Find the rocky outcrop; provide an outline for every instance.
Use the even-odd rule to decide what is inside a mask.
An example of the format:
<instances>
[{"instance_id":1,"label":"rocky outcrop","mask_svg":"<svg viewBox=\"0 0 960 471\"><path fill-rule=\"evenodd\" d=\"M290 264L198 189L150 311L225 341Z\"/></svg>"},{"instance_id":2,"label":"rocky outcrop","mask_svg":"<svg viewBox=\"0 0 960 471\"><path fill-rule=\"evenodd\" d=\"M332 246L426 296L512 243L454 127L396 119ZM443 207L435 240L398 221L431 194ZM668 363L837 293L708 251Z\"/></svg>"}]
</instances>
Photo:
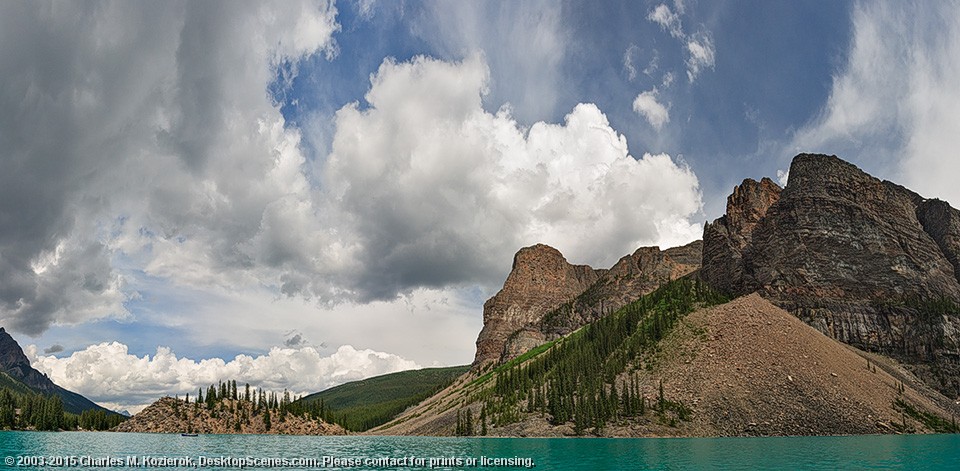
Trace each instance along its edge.
<instances>
[{"instance_id":1,"label":"rocky outcrop","mask_svg":"<svg viewBox=\"0 0 960 471\"><path fill-rule=\"evenodd\" d=\"M662 283L684 276L698 269L702 251L702 241L696 241L684 246L672 248L662 251L657 247L641 247L632 254L623 257L600 277L586 292L545 316L539 325L527 327L541 332L546 340L556 339L613 312L657 288Z\"/></svg>"},{"instance_id":2,"label":"rocky outcrop","mask_svg":"<svg viewBox=\"0 0 960 471\"><path fill-rule=\"evenodd\" d=\"M588 266L570 264L557 249L541 244L521 249L515 256L511 272L500 291L483 305L483 327L478 337L474 367L493 361L499 361L507 340L526 325L539 321L543 315L551 311L564 302L582 293L598 279L599 273Z\"/></svg>"},{"instance_id":3,"label":"rocky outcrop","mask_svg":"<svg viewBox=\"0 0 960 471\"><path fill-rule=\"evenodd\" d=\"M206 404L189 403L177 398L163 397L114 429L119 432L157 433L239 434L329 435L346 435L346 431L338 425L311 418L307 415L299 416L288 414L282 416L275 410L271 412L271 419L266 419L267 415L264 411L256 412L251 401L227 399L217 403L213 409L209 409Z\"/></svg>"},{"instance_id":4,"label":"rocky outcrop","mask_svg":"<svg viewBox=\"0 0 960 471\"><path fill-rule=\"evenodd\" d=\"M960 367L958 363L960 284L957 277L958 245L960 241L960 218L957 211L942 201L928 200L899 185L873 177L834 156L801 154L792 161L788 185L779 193L774 185L745 181L728 200L727 215L704 227L703 278L716 288L738 296L755 291L835 339L871 351L882 352L902 359L939 390L951 395L960 394Z\"/></svg>"},{"instance_id":5,"label":"rocky outcrop","mask_svg":"<svg viewBox=\"0 0 960 471\"><path fill-rule=\"evenodd\" d=\"M765 215L770 206L780 199L781 188L768 178L763 178L760 182L750 179L744 180L742 184L734 187L733 193L727 198L726 214L711 224L706 224L704 230L703 268L701 274L703 279L719 290L733 293L744 283L742 270L743 264L743 252L750 243L753 229Z\"/></svg>"},{"instance_id":6,"label":"rocky outcrop","mask_svg":"<svg viewBox=\"0 0 960 471\"><path fill-rule=\"evenodd\" d=\"M954 272L958 280L960 280L960 211L951 207L944 201L936 199L930 199L920 203L917 208L917 216L925 232L930 235L937 244L943 254L954 268Z\"/></svg>"},{"instance_id":7,"label":"rocky outcrop","mask_svg":"<svg viewBox=\"0 0 960 471\"><path fill-rule=\"evenodd\" d=\"M688 274L700 267L702 243L697 241L690 244L661 251L658 247L644 247L622 258L609 270L595 270L587 266L569 264L559 251L543 244L522 249L515 255L513 268L502 290L484 304L484 327L477 339L477 351L474 368L488 363L508 361L539 345L567 334L614 311L653 290L662 283Z\"/></svg>"}]
</instances>

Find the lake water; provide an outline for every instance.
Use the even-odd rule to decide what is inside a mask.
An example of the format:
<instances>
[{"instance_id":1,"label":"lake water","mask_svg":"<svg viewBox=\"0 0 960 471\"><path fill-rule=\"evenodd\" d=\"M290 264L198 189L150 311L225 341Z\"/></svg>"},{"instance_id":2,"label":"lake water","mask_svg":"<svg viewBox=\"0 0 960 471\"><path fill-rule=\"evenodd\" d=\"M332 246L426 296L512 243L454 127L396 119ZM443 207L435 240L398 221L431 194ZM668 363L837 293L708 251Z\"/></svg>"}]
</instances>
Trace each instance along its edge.
<instances>
[{"instance_id":1,"label":"lake water","mask_svg":"<svg viewBox=\"0 0 960 471\"><path fill-rule=\"evenodd\" d=\"M5 460L2 469L275 469L354 469L387 470L430 469L432 458L435 469L527 469L528 465L543 470L741 469L915 469L960 469L960 435L819 437L673 439L522 439L387 437L317 437L250 435L204 435L197 437L182 437L178 435L75 432L50 433L0 431L0 459Z\"/></svg>"}]
</instances>

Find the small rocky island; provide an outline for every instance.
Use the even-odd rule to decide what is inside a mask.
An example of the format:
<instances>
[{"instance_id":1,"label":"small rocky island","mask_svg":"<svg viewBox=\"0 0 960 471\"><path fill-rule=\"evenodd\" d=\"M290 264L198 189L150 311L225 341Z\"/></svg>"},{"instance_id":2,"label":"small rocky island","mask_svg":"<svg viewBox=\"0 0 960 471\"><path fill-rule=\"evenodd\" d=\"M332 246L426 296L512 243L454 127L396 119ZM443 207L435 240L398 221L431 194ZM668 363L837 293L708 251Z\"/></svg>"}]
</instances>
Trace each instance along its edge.
<instances>
[{"instance_id":1,"label":"small rocky island","mask_svg":"<svg viewBox=\"0 0 960 471\"><path fill-rule=\"evenodd\" d=\"M113 430L120 432L208 434L274 434L297 435L344 435L348 432L340 426L323 420L323 405L315 403L308 405L292 400L287 392L280 397L275 393L266 393L261 390L251 391L249 384L239 394L234 381L210 387L205 397L200 394L193 402L188 395L182 399L178 397L163 397Z\"/></svg>"}]
</instances>

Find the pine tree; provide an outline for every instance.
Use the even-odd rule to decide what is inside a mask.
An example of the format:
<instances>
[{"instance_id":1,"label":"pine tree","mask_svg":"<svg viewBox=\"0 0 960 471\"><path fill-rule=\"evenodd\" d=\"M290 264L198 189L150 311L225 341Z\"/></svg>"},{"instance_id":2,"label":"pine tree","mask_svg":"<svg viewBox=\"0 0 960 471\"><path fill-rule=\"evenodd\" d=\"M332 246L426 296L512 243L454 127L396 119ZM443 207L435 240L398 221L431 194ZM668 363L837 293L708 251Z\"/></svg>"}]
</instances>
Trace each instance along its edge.
<instances>
[{"instance_id":1,"label":"pine tree","mask_svg":"<svg viewBox=\"0 0 960 471\"><path fill-rule=\"evenodd\" d=\"M659 382L659 386L658 407L658 412L663 413L665 409L665 400L663 384L662 378Z\"/></svg>"},{"instance_id":2,"label":"pine tree","mask_svg":"<svg viewBox=\"0 0 960 471\"><path fill-rule=\"evenodd\" d=\"M488 431L487 428L487 407L485 403L482 407L480 417L481 427L480 436L486 436Z\"/></svg>"}]
</instances>

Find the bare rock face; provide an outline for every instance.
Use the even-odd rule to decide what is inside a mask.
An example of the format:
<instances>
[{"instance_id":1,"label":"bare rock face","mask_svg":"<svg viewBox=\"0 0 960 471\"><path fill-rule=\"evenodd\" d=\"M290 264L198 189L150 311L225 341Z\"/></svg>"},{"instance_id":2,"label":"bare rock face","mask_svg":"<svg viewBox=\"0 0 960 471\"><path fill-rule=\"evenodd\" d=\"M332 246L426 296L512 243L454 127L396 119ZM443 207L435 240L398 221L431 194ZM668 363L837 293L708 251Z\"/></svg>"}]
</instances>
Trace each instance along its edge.
<instances>
[{"instance_id":1,"label":"bare rock face","mask_svg":"<svg viewBox=\"0 0 960 471\"><path fill-rule=\"evenodd\" d=\"M960 281L960 211L951 207L946 202L936 199L924 200L917 208L917 216L925 232L930 235L937 244L944 255L954 268L954 273Z\"/></svg>"},{"instance_id":2,"label":"bare rock face","mask_svg":"<svg viewBox=\"0 0 960 471\"><path fill-rule=\"evenodd\" d=\"M657 247L644 247L622 258L609 270L595 270L589 267L570 265L556 249L543 245L538 245L522 249L515 256L513 268L502 290L484 304L484 326L478 338L475 367L492 362L508 361L539 345L567 334L610 313L652 291L662 283L689 274L700 267L702 243L697 241L687 245L662 251Z\"/></svg>"},{"instance_id":3,"label":"bare rock face","mask_svg":"<svg viewBox=\"0 0 960 471\"><path fill-rule=\"evenodd\" d=\"M960 394L960 336L955 335L960 325L956 304L960 302L960 287L956 270L960 245L960 214L944 202L925 199L906 188L873 177L834 156L801 154L792 161L788 185L774 198L775 188L757 191L755 182L745 181L728 200L727 215L704 227L703 278L717 288L738 295L755 291L831 337L857 347L898 357L914 367L918 374L940 390L951 395ZM751 188L744 197L743 186Z\"/></svg>"},{"instance_id":4,"label":"bare rock face","mask_svg":"<svg viewBox=\"0 0 960 471\"><path fill-rule=\"evenodd\" d=\"M483 315L484 326L477 339L477 351L474 362L476 366L500 359L507 339L525 325L539 321L543 315L584 291L598 279L598 273L587 265L571 265L557 249L541 244L520 249L514 258L512 269L502 289L484 304Z\"/></svg>"},{"instance_id":5,"label":"bare rock face","mask_svg":"<svg viewBox=\"0 0 960 471\"><path fill-rule=\"evenodd\" d=\"M781 188L768 178L763 178L760 182L750 179L744 180L742 184L734 187L733 193L727 198L727 213L713 223L705 225L703 238L704 243L702 276L704 280L721 291L734 292L743 284L743 252L750 242L753 230L773 204L780 199Z\"/></svg>"},{"instance_id":6,"label":"bare rock face","mask_svg":"<svg viewBox=\"0 0 960 471\"><path fill-rule=\"evenodd\" d=\"M595 321L609 314L651 292L664 282L682 277L700 268L699 260L702 252L702 241L696 241L684 246L672 248L662 251L657 247L643 247L636 250L633 254L622 257L613 267L603 273L594 285L581 295L560 306L557 310L547 314L535 329L545 334L546 340L552 340L564 336L585 325Z\"/></svg>"}]
</instances>

